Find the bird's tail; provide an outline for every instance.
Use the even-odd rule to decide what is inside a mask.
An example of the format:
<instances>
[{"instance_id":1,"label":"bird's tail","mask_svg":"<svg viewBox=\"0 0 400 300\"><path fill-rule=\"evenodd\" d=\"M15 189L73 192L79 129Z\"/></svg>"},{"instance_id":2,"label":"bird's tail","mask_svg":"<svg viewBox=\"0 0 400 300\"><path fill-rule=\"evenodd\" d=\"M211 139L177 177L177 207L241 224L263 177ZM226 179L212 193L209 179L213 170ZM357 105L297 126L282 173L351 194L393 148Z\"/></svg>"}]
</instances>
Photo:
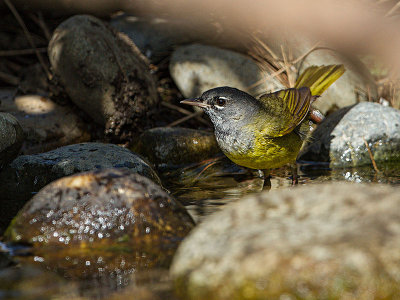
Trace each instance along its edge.
<instances>
[{"instance_id":1,"label":"bird's tail","mask_svg":"<svg viewBox=\"0 0 400 300\"><path fill-rule=\"evenodd\" d=\"M319 96L331 85L339 78L342 76L345 71L344 65L330 65L326 66L324 65L322 66L312 66L306 69L299 77L296 82L295 87L296 88L306 87L310 88L312 96Z\"/></svg>"}]
</instances>

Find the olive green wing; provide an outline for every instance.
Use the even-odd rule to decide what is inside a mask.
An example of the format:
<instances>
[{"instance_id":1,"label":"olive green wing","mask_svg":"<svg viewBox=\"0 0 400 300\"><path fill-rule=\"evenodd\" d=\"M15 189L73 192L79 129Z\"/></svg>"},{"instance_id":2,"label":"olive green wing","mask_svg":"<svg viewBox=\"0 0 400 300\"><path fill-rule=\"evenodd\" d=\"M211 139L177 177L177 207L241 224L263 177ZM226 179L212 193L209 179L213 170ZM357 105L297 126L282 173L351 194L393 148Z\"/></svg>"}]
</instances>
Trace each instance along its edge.
<instances>
[{"instance_id":1,"label":"olive green wing","mask_svg":"<svg viewBox=\"0 0 400 300\"><path fill-rule=\"evenodd\" d=\"M263 95L259 98L264 110L263 115L266 116L262 127L260 129L265 137L278 137L289 133L297 127L302 122L309 112L311 102L313 99L309 88L304 87L299 89L294 88L290 89L282 90L272 93ZM261 116L257 118L260 120Z\"/></svg>"},{"instance_id":2,"label":"olive green wing","mask_svg":"<svg viewBox=\"0 0 400 300\"><path fill-rule=\"evenodd\" d=\"M297 80L294 88L278 91L274 93L262 95L259 99L264 108L263 113L257 119L260 120L265 116L265 122L257 122L262 124L262 128L259 128L266 137L278 137L289 133L297 127L302 122L309 112L310 104L315 100L315 96L319 96L331 85L344 74L345 70L344 65L323 65L321 66L312 66L308 68L301 74Z\"/></svg>"}]
</instances>

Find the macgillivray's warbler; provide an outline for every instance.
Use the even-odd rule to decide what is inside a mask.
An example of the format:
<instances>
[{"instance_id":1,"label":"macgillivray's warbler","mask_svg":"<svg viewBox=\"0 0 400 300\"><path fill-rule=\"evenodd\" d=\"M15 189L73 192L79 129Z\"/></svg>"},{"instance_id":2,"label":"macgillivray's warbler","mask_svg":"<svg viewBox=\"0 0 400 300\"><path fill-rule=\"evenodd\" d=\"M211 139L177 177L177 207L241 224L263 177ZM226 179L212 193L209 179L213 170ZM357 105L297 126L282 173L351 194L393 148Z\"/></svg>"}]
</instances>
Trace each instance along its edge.
<instances>
[{"instance_id":1,"label":"macgillivray's warbler","mask_svg":"<svg viewBox=\"0 0 400 300\"><path fill-rule=\"evenodd\" d=\"M257 170L268 170L281 167L286 164L295 164L297 156L306 137L310 130L308 122L311 115L310 108L313 101L320 95L344 73L345 69L343 65L330 65L328 66L312 66L306 69L296 81L295 87L262 95L257 99L245 92L232 87L216 87L205 92L198 98L184 100L180 103L201 107L210 118L214 126L216 139L220 147L226 156L236 164ZM293 183L297 183L297 174L293 173Z\"/></svg>"}]
</instances>

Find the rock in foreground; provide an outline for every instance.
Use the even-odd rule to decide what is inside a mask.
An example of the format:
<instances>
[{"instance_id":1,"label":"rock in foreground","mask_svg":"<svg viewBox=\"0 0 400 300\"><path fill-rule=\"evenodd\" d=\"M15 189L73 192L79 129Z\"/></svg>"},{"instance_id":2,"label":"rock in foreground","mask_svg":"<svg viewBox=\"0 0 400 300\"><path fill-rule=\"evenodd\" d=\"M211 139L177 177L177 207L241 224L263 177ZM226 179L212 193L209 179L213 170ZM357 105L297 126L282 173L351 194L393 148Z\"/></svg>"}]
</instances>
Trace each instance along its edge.
<instances>
[{"instance_id":1,"label":"rock in foreground","mask_svg":"<svg viewBox=\"0 0 400 300\"><path fill-rule=\"evenodd\" d=\"M206 219L188 236L178 249L171 269L179 294L192 299L399 299L400 295L400 212L398 208L400 204L399 189L388 186L378 186L338 183L313 185L253 195L226 207L221 211Z\"/></svg>"},{"instance_id":2,"label":"rock in foreground","mask_svg":"<svg viewBox=\"0 0 400 300\"><path fill-rule=\"evenodd\" d=\"M386 107L376 103L364 102L356 105L343 108L332 114L323 121L312 134L309 144L304 147L299 156L299 160L330 162L331 167L351 167L371 164L371 159L366 146L365 141L367 143L373 155L374 159L377 163L387 163L400 162L400 111L390 107Z\"/></svg>"},{"instance_id":3,"label":"rock in foreground","mask_svg":"<svg viewBox=\"0 0 400 300\"><path fill-rule=\"evenodd\" d=\"M7 241L32 243L36 245L65 245L85 247L112 247L117 248L118 244L163 241L170 239L183 238L192 228L194 223L184 208L157 185L149 179L126 170L110 169L106 170L78 174L60 179L48 185L30 200L18 214L6 232L5 237Z\"/></svg>"}]
</instances>

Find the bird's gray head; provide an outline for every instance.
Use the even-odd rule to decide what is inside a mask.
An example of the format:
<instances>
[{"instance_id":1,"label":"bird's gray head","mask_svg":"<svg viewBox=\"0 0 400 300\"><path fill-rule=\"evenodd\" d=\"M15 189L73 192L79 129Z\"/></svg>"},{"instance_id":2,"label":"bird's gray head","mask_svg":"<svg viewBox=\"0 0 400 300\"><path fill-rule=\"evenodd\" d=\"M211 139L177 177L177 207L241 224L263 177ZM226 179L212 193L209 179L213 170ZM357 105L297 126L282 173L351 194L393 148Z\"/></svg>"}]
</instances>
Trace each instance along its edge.
<instances>
[{"instance_id":1,"label":"bird's gray head","mask_svg":"<svg viewBox=\"0 0 400 300\"><path fill-rule=\"evenodd\" d=\"M220 87L212 89L205 92L198 98L181 101L181 103L196 106L203 108L208 116L209 116L215 127L220 126L227 122L229 123L234 122L241 122L246 123L248 119L256 113L259 109L259 102L252 96L238 89L229 87Z\"/></svg>"}]
</instances>

